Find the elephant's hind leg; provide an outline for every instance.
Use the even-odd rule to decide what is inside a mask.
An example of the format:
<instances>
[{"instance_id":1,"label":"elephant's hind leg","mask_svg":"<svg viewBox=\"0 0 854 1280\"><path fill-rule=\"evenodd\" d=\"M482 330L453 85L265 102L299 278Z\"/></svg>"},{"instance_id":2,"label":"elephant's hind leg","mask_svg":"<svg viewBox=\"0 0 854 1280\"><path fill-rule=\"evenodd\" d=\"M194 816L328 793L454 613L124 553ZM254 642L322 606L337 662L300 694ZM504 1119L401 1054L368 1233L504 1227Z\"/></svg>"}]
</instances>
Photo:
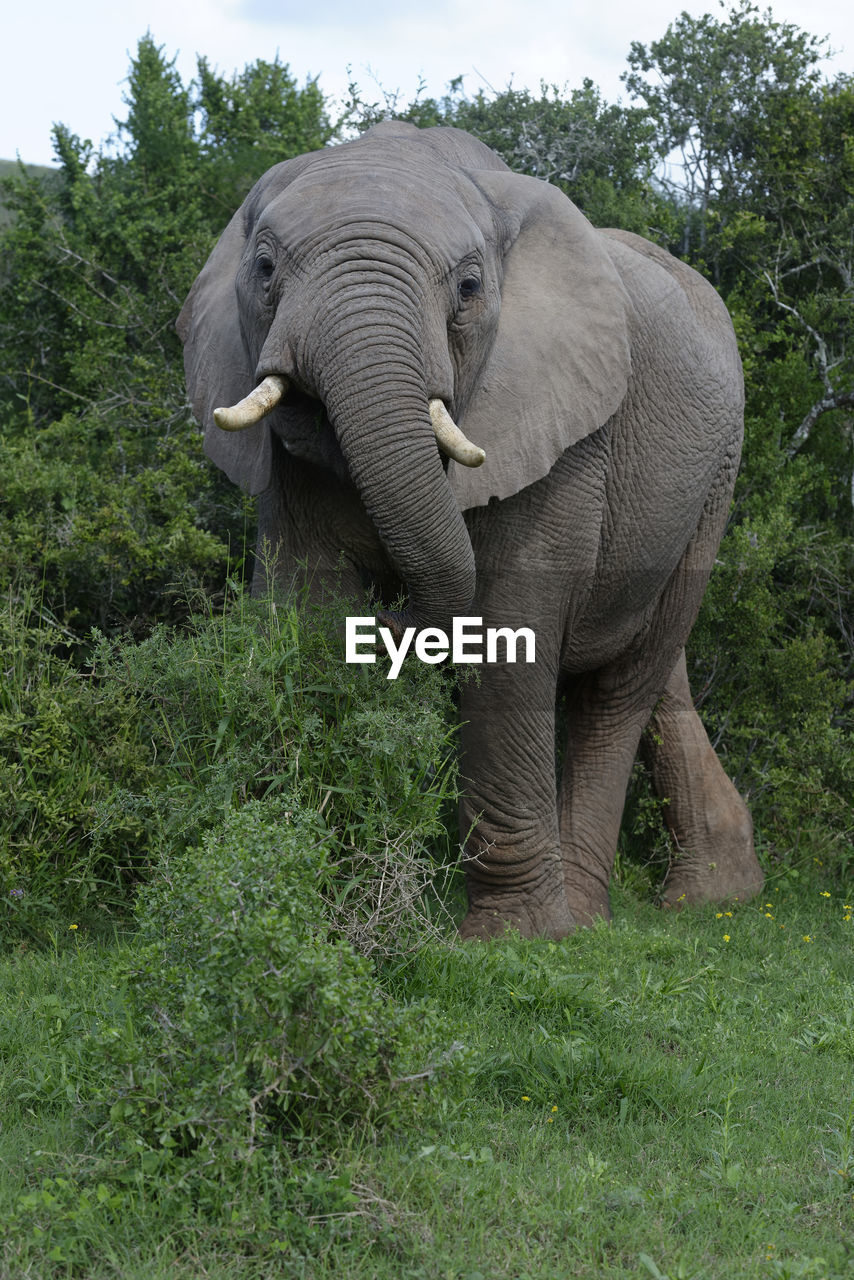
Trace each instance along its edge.
<instances>
[{"instance_id":1,"label":"elephant's hind leg","mask_svg":"<svg viewBox=\"0 0 854 1280\"><path fill-rule=\"evenodd\" d=\"M750 811L725 772L707 736L692 701L683 650L642 740L642 753L658 797L666 798L665 817L680 853L665 880L663 904L669 906L736 898L749 899L761 890L764 877L754 851Z\"/></svg>"}]
</instances>

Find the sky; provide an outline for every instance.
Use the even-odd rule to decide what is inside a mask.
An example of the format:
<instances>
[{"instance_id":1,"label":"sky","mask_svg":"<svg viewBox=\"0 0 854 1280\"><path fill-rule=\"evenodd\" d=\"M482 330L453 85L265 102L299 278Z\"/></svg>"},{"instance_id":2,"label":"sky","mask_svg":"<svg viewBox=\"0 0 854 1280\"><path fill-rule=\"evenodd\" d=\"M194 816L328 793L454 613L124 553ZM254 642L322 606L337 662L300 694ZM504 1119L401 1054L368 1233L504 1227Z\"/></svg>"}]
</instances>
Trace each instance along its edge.
<instances>
[{"instance_id":1,"label":"sky","mask_svg":"<svg viewBox=\"0 0 854 1280\"><path fill-rule=\"evenodd\" d=\"M100 146L115 130L114 118L124 117L123 97L131 53L146 30L175 62L185 84L193 77L197 52L220 72L228 75L254 61L279 55L300 83L318 75L322 89L332 97L344 95L351 75L368 101L399 92L402 105L412 99L422 79L430 96L442 96L451 80L462 74L465 90L539 87L541 81L572 89L589 76L610 102L625 96L620 78L632 40L647 44L661 36L679 13L726 15L719 0L195 0L10 0L1 25L4 53L0 92L0 158L47 164L52 163L51 126L57 121ZM829 36L835 56L826 66L827 75L854 71L854 5L848 0L771 0L772 15L818 36Z\"/></svg>"}]
</instances>

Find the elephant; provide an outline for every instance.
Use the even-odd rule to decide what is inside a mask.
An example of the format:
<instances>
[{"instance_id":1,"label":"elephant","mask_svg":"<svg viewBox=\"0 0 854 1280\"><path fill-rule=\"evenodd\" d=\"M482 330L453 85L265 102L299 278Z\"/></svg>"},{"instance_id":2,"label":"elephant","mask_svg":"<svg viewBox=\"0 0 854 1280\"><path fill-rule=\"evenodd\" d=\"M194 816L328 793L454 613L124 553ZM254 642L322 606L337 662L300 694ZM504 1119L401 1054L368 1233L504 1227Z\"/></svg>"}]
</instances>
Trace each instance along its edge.
<instances>
[{"instance_id":1,"label":"elephant","mask_svg":"<svg viewBox=\"0 0 854 1280\"><path fill-rule=\"evenodd\" d=\"M463 938L490 938L512 927L523 936L557 938L610 913L609 887L628 782L641 741L679 851L661 892L665 905L750 897L763 885L748 808L723 770L693 706L684 651L727 518L743 432L743 385L732 323L714 288L688 266L638 235L594 228L558 187L512 171L486 145L463 131L388 120L343 144L283 161L262 176L226 228L193 286L178 320L191 405L205 432L205 452L234 482L258 497L260 549L252 590L290 589L295 581L332 582L355 597L406 603L381 615L395 636L407 627L447 629L456 617L479 617L487 627L532 628L536 637L536 661L485 663L460 691L460 825L468 898ZM561 770L556 769L556 705L566 706L566 750Z\"/></svg>"}]
</instances>

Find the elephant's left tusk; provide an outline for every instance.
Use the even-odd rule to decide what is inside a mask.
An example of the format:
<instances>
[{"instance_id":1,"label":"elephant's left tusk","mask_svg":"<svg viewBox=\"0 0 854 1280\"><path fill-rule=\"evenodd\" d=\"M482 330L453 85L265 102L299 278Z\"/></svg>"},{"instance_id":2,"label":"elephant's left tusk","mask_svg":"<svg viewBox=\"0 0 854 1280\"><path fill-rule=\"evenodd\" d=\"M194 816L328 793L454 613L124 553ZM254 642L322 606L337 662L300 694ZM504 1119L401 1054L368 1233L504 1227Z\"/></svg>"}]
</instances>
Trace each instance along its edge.
<instances>
[{"instance_id":1,"label":"elephant's left tusk","mask_svg":"<svg viewBox=\"0 0 854 1280\"><path fill-rule=\"evenodd\" d=\"M429 401L429 409L431 421L438 445L449 457L461 464L470 467L478 467L484 462L486 455L483 449L469 441L453 420L441 399L436 398Z\"/></svg>"},{"instance_id":2,"label":"elephant's left tusk","mask_svg":"<svg viewBox=\"0 0 854 1280\"><path fill-rule=\"evenodd\" d=\"M239 431L256 424L277 405L288 388L287 380L277 375L269 375L245 397L234 406L215 408L213 414L216 425L224 431Z\"/></svg>"}]
</instances>

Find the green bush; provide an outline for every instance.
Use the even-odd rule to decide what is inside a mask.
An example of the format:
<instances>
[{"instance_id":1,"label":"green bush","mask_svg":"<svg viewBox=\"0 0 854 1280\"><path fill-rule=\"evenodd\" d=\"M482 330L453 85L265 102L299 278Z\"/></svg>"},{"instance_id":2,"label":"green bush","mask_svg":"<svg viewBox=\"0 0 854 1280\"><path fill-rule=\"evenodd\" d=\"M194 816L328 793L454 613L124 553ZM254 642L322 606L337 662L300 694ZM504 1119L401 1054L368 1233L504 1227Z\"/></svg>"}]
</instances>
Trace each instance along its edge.
<instances>
[{"instance_id":1,"label":"green bush","mask_svg":"<svg viewBox=\"0 0 854 1280\"><path fill-rule=\"evenodd\" d=\"M132 868L117 904L92 894L106 906L135 904L128 940L119 947L104 984L111 996L88 1012L74 1088L80 1124L95 1142L84 1170L67 1170L33 1188L21 1201L16 1229L55 1242L57 1264L85 1267L85 1235L97 1222L138 1210L187 1217L188 1194L203 1234L265 1257L283 1240L301 1241L310 1216L351 1211L358 1199L330 1156L351 1133L412 1120L467 1064L429 1008L392 997L387 975L428 938L447 935L447 915L430 889L447 850L442 815L454 789L448 725L450 686L440 673L419 663L389 682L383 667L350 667L343 661L342 605L316 611L246 599L237 587L223 612L199 614L177 633L161 625L144 641L96 638L91 669L81 675L58 650L62 631L17 620L4 652L17 706L52 707L58 749L38 754L40 772L31 778L30 840L15 847L20 893L12 920L40 936L78 940L86 927L70 932L74 861ZM76 816L73 828L46 862L37 853L54 829L39 795L56 796L56 813ZM85 791L77 811L62 789L79 785ZM11 728L5 746L28 758Z\"/></svg>"},{"instance_id":2,"label":"green bush","mask_svg":"<svg viewBox=\"0 0 854 1280\"><path fill-rule=\"evenodd\" d=\"M153 774L149 750L140 742L127 692L105 686L80 671L68 657L69 634L40 609L32 591L9 592L0 603L0 806L4 815L0 830L0 887L3 915L0 922L40 937L51 930L62 911L72 923L96 906L115 907L125 901L134 882L148 870L149 858L143 829L132 812L117 813L107 841L96 845L90 837L97 824L97 807L111 796L119 778L130 790L144 790Z\"/></svg>"},{"instance_id":3,"label":"green bush","mask_svg":"<svg viewBox=\"0 0 854 1280\"><path fill-rule=\"evenodd\" d=\"M329 882L333 840L322 815L290 807L280 799L250 802L232 814L199 845L164 865L136 904L138 933L119 964L127 991L127 1021L101 1033L98 1043L105 1062L101 1100L110 1109L100 1135L107 1146L118 1142L127 1153L150 1152L158 1168L190 1156L206 1181L234 1183L236 1165L248 1164L277 1136L306 1140L361 1119L376 1123L405 1107L407 1086L395 1087L391 1065L416 1023L382 992L368 962L329 929L322 887Z\"/></svg>"},{"instance_id":4,"label":"green bush","mask_svg":"<svg viewBox=\"0 0 854 1280\"><path fill-rule=\"evenodd\" d=\"M138 1197L188 1221L188 1199L207 1237L224 1238L232 1249L265 1256L312 1234L307 1217L352 1211L359 1199L336 1169L335 1153L367 1135L423 1119L439 1098L465 1085L470 1065L429 1000L414 1002L395 999L372 961L356 953L329 918L328 905L337 877L334 834L322 817L279 796L249 801L206 835L201 844L165 861L152 882L141 891L135 911L136 935L115 958L114 979L120 998L89 1044L85 1074L94 1082L81 1112L95 1147L87 1184L107 1186L118 1204Z\"/></svg>"},{"instance_id":5,"label":"green bush","mask_svg":"<svg viewBox=\"0 0 854 1280\"><path fill-rule=\"evenodd\" d=\"M851 732L850 637L844 620L851 606L851 553L844 543L797 524L782 505L734 526L725 538L688 649L692 687L711 738L725 766L751 806L757 841L769 871L787 871L806 857L832 861L843 877L849 868L852 831L851 793L854 786L854 739Z\"/></svg>"},{"instance_id":6,"label":"green bush","mask_svg":"<svg viewBox=\"0 0 854 1280\"><path fill-rule=\"evenodd\" d=\"M193 847L166 856L137 897L132 930L110 947L93 943L84 930L58 930L49 952L30 951L19 973L11 960L4 993L15 1014L5 1039L8 1065L1 1077L10 1125L49 1124L56 1114L68 1119L58 1144L21 1163L20 1191L7 1190L6 1244L11 1255L34 1253L45 1266L38 1274L90 1275L94 1240L108 1236L119 1251L138 1231L178 1233L184 1248L222 1248L265 1265L284 1251L293 1259L334 1233L335 1218L361 1211L366 1193L347 1168L347 1153L387 1129L427 1123L437 1103L467 1087L469 1063L427 996L413 1000L385 966L355 952L328 913L339 875L335 833L323 816L276 795L235 808ZM34 998L26 974L42 973L42 987Z\"/></svg>"},{"instance_id":7,"label":"green bush","mask_svg":"<svg viewBox=\"0 0 854 1280\"><path fill-rule=\"evenodd\" d=\"M0 434L0 588L21 581L36 586L55 616L81 638L94 625L107 632L145 633L156 621L186 617L186 593L202 589L215 594L229 571L242 563L245 541L251 537L251 507L231 485L227 487L203 458L200 434L185 416L162 438L163 422L150 410L144 421L114 420L108 425L96 416L66 416L39 430L21 416L15 427Z\"/></svg>"},{"instance_id":8,"label":"green bush","mask_svg":"<svg viewBox=\"0 0 854 1280\"><path fill-rule=\"evenodd\" d=\"M99 840L108 839L113 821L124 822L130 812L146 827L149 847L165 850L187 846L245 801L285 793L294 805L323 812L334 836L338 874L336 897L329 906L341 928L362 951L400 951L411 928L416 945L427 924L420 898L435 874L434 847L448 860L445 818L454 787L451 686L438 671L415 663L396 681L388 681L383 666L348 666L343 655L343 604L308 610L248 599L236 589L236 599L220 613L199 614L178 634L161 627L139 645L103 640L94 659L104 685L138 708L139 730L157 762L158 784L142 795L119 789L101 812Z\"/></svg>"},{"instance_id":9,"label":"green bush","mask_svg":"<svg viewBox=\"0 0 854 1280\"><path fill-rule=\"evenodd\" d=\"M160 625L143 642L94 636L91 667L80 673L62 648L68 634L35 613L33 603L11 598L0 616L0 653L5 678L0 696L0 801L11 816L0 836L0 869L7 915L33 933L49 929L59 912L74 920L83 909L127 907L133 889L159 861L197 843L246 801L286 794L293 806L325 813L339 874L328 907L331 920L364 953L395 953L422 940L430 926L424 897L437 871L434 855L450 860L444 821L454 785L449 684L437 670L415 663L393 682L382 667L346 665L343 653L343 605L317 611L248 600L235 586L232 602L219 613L198 614L178 632Z\"/></svg>"}]
</instances>

